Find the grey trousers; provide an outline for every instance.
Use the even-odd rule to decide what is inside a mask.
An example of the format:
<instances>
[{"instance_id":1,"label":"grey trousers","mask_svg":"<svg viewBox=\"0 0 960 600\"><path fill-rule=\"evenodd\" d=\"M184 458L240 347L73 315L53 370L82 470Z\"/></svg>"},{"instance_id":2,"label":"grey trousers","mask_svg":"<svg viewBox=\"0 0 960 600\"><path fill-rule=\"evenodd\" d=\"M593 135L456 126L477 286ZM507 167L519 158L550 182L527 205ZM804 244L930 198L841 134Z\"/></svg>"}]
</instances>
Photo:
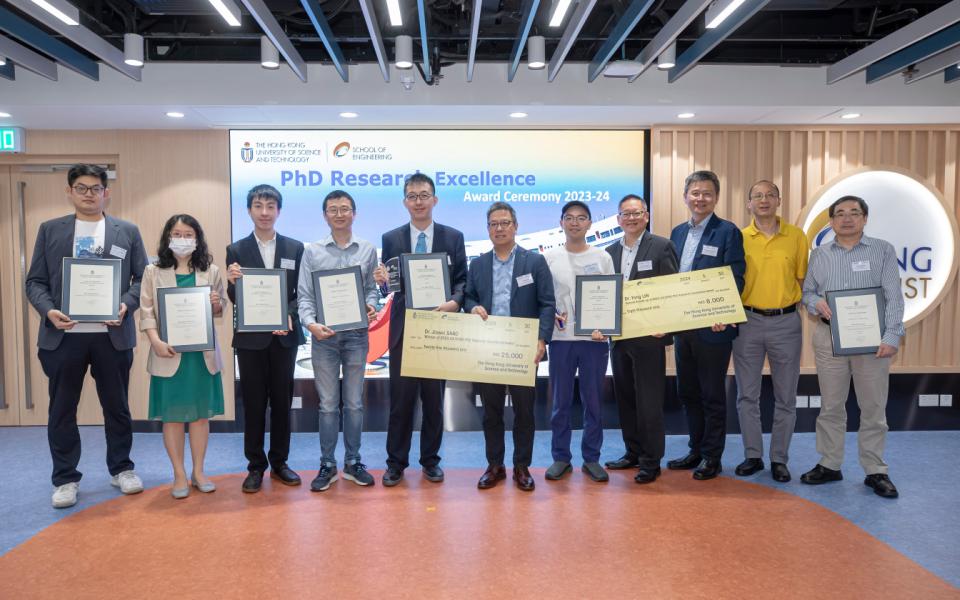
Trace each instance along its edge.
<instances>
[{"instance_id":1,"label":"grey trousers","mask_svg":"<svg viewBox=\"0 0 960 600\"><path fill-rule=\"evenodd\" d=\"M800 371L800 363L802 344L802 326L799 311L779 316L765 316L747 311L747 322L740 324L738 337L733 341L733 358L738 391L737 408L746 458L763 458L763 448L760 405L762 374L765 356L769 361L775 401L770 449L771 462L787 463L789 447L796 420L796 394Z\"/></svg>"},{"instance_id":2,"label":"grey trousers","mask_svg":"<svg viewBox=\"0 0 960 600\"><path fill-rule=\"evenodd\" d=\"M877 358L874 354L837 357L833 356L829 325L817 322L813 332L813 344L821 397L821 408L816 424L816 448L821 457L819 464L829 469L840 470L844 455L844 441L846 429L846 402L848 398L851 375L861 415L858 436L859 462L867 475L882 473L886 475L888 468L882 458L888 429L885 412L888 393L890 358Z\"/></svg>"}]
</instances>

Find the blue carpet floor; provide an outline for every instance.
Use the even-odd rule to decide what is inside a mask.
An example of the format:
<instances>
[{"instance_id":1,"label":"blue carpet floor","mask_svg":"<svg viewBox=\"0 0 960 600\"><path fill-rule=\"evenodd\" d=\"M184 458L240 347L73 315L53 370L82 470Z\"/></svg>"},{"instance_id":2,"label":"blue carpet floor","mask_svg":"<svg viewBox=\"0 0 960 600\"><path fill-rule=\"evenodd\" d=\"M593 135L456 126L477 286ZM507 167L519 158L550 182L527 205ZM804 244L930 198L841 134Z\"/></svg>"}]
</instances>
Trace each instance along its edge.
<instances>
[{"instance_id":1,"label":"blue carpet floor","mask_svg":"<svg viewBox=\"0 0 960 600\"><path fill-rule=\"evenodd\" d=\"M816 464L815 434L796 434L793 439L790 466L794 479L785 485L773 482L767 469L746 479L811 500L839 514L954 585L960 587L960 488L955 460L960 454L960 432L893 432L888 435L885 457L890 466L890 476L901 492L899 500L880 499L862 484L863 474L856 460L856 434L847 434L844 482L815 487L799 484L799 475ZM117 496L119 492L111 487L104 462L105 446L102 427L82 427L83 455L79 469L84 473L79 503L71 509L57 510L50 508L50 461L44 427L0 428L0 452L9 468L0 487L0 554L5 553L51 524L75 512ZM160 434L135 434L132 457L146 487L169 485L172 477ZM485 466L482 432L457 432L445 434L442 454L444 468L481 468ZM207 473L213 475L246 471L241 434L212 434L207 457ZM298 471L318 469L319 442L316 434L297 433L292 436L290 466ZM372 470L385 468L385 433L363 433L363 460ZM728 436L723 475L733 477L734 466L742 460L742 445L739 436ZM537 432L533 464L542 467L550 465L550 432ZM624 447L618 431L606 431L602 461L621 456ZM667 458L679 456L686 452L686 436L667 437ZM575 430L572 444L576 458L581 434ZM418 440L415 433L412 461L415 469ZM512 448L507 435L508 462ZM338 460L342 460L342 443L338 450Z\"/></svg>"}]
</instances>

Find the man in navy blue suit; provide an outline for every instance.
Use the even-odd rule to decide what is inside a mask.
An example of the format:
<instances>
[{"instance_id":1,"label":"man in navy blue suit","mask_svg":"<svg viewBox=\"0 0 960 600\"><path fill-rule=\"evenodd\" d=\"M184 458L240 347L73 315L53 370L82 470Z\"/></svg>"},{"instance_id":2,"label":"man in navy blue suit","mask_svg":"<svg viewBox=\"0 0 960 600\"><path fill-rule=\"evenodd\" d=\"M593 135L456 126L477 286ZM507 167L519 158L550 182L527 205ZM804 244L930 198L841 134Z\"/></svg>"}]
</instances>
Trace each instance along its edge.
<instances>
[{"instance_id":1,"label":"man in navy blue suit","mask_svg":"<svg viewBox=\"0 0 960 600\"><path fill-rule=\"evenodd\" d=\"M538 348L535 361L539 363L552 336L555 305L552 276L543 256L520 247L515 242L518 224L514 209L508 203L496 202L487 210L487 226L493 249L471 261L467 282L465 310L487 321L488 315L539 319ZM478 387L484 410L483 427L488 467L478 482L478 489L489 489L505 478L504 407L507 385L479 383ZM528 469L531 462L535 428L534 409L536 387L510 386L509 391L514 409L513 442L513 479L522 491L532 491L536 485Z\"/></svg>"},{"instance_id":2,"label":"man in navy blue suit","mask_svg":"<svg viewBox=\"0 0 960 600\"><path fill-rule=\"evenodd\" d=\"M389 349L390 361L389 372L391 397L387 441L387 467L382 483L389 487L399 484L407 467L412 435L415 404L419 394L422 405L422 418L420 440L420 462L425 477L432 482L443 482L444 474L439 465L443 427L442 408L444 381L401 376L403 333L406 305L403 291L394 293L390 314ZM435 309L448 312L458 312L463 303L467 274L467 264L463 234L458 230L433 222L432 212L438 201L433 180L429 176L418 172L407 179L404 186L404 204L410 215L409 223L383 234L381 259L385 262L406 253L447 253L452 297ZM375 280L381 285L386 282L386 272L382 265L374 272Z\"/></svg>"},{"instance_id":3,"label":"man in navy blue suit","mask_svg":"<svg viewBox=\"0 0 960 600\"><path fill-rule=\"evenodd\" d=\"M678 396L683 403L688 421L690 452L685 456L668 462L669 469L694 469L693 478L699 480L714 479L722 470L721 463L726 431L726 403L725 382L732 349L732 341L738 335L735 327L716 324L711 327L678 333L675 337L675 349ZM741 293L744 286L745 261L742 234L736 225L713 214L719 198L719 178L712 171L696 171L685 179L684 199L692 218L672 229L671 240L680 251L680 273L729 265Z\"/></svg>"}]
</instances>

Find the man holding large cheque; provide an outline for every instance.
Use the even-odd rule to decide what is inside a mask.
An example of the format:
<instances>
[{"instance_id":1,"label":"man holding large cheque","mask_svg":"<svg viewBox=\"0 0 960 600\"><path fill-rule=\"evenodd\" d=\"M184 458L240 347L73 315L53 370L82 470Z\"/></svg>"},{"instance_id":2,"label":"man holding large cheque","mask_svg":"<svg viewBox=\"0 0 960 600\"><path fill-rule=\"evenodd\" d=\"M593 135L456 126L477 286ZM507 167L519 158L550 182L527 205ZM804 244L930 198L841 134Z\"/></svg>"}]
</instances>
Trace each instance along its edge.
<instances>
[{"instance_id":1,"label":"man holding large cheque","mask_svg":"<svg viewBox=\"0 0 960 600\"><path fill-rule=\"evenodd\" d=\"M488 232L494 248L470 263L464 309L494 326L489 317L524 317L539 320L536 355L531 368L542 359L552 335L555 304L552 275L543 256L520 247L515 242L518 225L514 209L508 203L496 202L487 211ZM484 411L483 427L488 467L478 482L478 488L487 490L506 478L503 415L507 386L502 383L479 383L479 389ZM531 462L535 428L534 411L536 386L511 384L509 388L515 415L513 433L513 479L521 490L532 491L536 485L528 469Z\"/></svg>"}]
</instances>

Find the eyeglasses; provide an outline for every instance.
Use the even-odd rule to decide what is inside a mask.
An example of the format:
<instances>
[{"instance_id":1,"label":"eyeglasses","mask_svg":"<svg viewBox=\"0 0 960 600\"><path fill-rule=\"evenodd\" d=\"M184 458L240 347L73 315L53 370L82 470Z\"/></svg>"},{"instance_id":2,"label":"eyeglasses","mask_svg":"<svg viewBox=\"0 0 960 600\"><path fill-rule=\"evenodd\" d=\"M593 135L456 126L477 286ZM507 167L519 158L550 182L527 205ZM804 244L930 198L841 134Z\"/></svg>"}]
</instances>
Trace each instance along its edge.
<instances>
[{"instance_id":1,"label":"eyeglasses","mask_svg":"<svg viewBox=\"0 0 960 600\"><path fill-rule=\"evenodd\" d=\"M693 190L695 191L688 192L688 196L695 199L711 200L715 197L715 193L706 191Z\"/></svg>"},{"instance_id":2,"label":"eyeglasses","mask_svg":"<svg viewBox=\"0 0 960 600\"><path fill-rule=\"evenodd\" d=\"M499 229L508 229L515 222L511 220L503 220L501 221L494 221L488 222L488 228L496 230Z\"/></svg>"},{"instance_id":3,"label":"eyeglasses","mask_svg":"<svg viewBox=\"0 0 960 600\"><path fill-rule=\"evenodd\" d=\"M405 195L405 200L412 203L417 201L418 199L423 202L427 202L431 200L434 196L434 194L429 192L422 192L418 194L412 193Z\"/></svg>"},{"instance_id":4,"label":"eyeglasses","mask_svg":"<svg viewBox=\"0 0 960 600\"><path fill-rule=\"evenodd\" d=\"M646 211L637 211L633 212L622 212L618 214L623 219L638 219L643 217L646 213Z\"/></svg>"},{"instance_id":5,"label":"eyeglasses","mask_svg":"<svg viewBox=\"0 0 960 600\"><path fill-rule=\"evenodd\" d=\"M100 185L88 186L81 184L77 184L72 187L72 189L77 195L84 196L91 192L95 195L98 196L104 192L105 189L106 188Z\"/></svg>"},{"instance_id":6,"label":"eyeglasses","mask_svg":"<svg viewBox=\"0 0 960 600\"><path fill-rule=\"evenodd\" d=\"M590 221L590 217L583 215L566 215L562 217L562 221L569 224L575 223L582 224Z\"/></svg>"},{"instance_id":7,"label":"eyeglasses","mask_svg":"<svg viewBox=\"0 0 960 600\"><path fill-rule=\"evenodd\" d=\"M342 215L344 216L349 215L354 212L354 209L350 207L330 207L325 210L325 213L330 216L338 216Z\"/></svg>"},{"instance_id":8,"label":"eyeglasses","mask_svg":"<svg viewBox=\"0 0 960 600\"><path fill-rule=\"evenodd\" d=\"M854 211L846 212L842 211L834 213L833 218L841 219L847 217L855 218L864 216L864 212L857 210L852 210Z\"/></svg>"},{"instance_id":9,"label":"eyeglasses","mask_svg":"<svg viewBox=\"0 0 960 600\"><path fill-rule=\"evenodd\" d=\"M780 197L779 193L775 192L769 192L762 194L758 193L750 196L750 200L755 201L759 201L764 199L773 200L778 200Z\"/></svg>"}]
</instances>

